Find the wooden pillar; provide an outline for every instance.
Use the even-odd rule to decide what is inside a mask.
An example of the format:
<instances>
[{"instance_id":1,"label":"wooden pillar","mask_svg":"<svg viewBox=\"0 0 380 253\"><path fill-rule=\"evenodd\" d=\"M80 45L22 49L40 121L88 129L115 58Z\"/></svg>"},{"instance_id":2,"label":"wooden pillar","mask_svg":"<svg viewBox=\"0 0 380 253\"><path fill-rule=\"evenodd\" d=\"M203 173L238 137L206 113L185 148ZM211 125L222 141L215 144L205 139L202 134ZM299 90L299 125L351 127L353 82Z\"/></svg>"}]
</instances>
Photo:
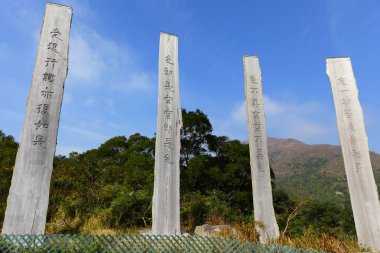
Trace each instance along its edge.
<instances>
[{"instance_id":1,"label":"wooden pillar","mask_svg":"<svg viewBox=\"0 0 380 253\"><path fill-rule=\"evenodd\" d=\"M330 81L334 99L337 120L337 124L343 155L345 168L355 223L356 230L359 242L362 245L376 250L380 250L380 207L379 198L371 164L368 146L368 141L365 129L363 114L361 106L358 97L358 91L351 63L350 58L328 58L326 66L328 76Z\"/></svg>"},{"instance_id":2,"label":"wooden pillar","mask_svg":"<svg viewBox=\"0 0 380 253\"><path fill-rule=\"evenodd\" d=\"M279 236L279 229L276 220L274 211L269 163L267 145L266 124L265 120L264 103L262 87L262 76L258 57L250 56L243 57L245 87L246 109L248 122L249 144L252 182L253 194L254 212L255 221L262 223L265 227L256 226L260 236L260 241L264 243L277 239Z\"/></svg>"},{"instance_id":3,"label":"wooden pillar","mask_svg":"<svg viewBox=\"0 0 380 253\"><path fill-rule=\"evenodd\" d=\"M152 230L153 234L180 235L180 188L179 184L180 172L179 162L180 152L180 130L182 122L179 94L178 53L178 36L161 32L160 37L159 62L159 82L158 111L155 156L155 167L154 190L152 212L153 225Z\"/></svg>"},{"instance_id":4,"label":"wooden pillar","mask_svg":"<svg viewBox=\"0 0 380 253\"><path fill-rule=\"evenodd\" d=\"M36 63L33 75L31 88L28 100L21 141L18 151L8 199L2 234L39 234L44 233L49 199L50 182L53 165L53 160L56 149L57 135L65 80L67 75L69 38L72 14L72 8L56 4L48 3L45 10L45 14L41 31Z\"/></svg>"}]
</instances>

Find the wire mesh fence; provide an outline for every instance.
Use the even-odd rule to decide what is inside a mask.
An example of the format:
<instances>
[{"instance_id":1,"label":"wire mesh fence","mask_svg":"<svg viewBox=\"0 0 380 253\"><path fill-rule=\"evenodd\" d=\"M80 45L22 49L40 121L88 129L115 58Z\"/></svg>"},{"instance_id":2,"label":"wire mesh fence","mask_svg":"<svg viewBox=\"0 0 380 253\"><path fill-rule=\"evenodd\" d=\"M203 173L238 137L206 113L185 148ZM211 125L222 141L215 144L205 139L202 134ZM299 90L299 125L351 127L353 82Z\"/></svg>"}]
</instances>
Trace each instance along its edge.
<instances>
[{"instance_id":1,"label":"wire mesh fence","mask_svg":"<svg viewBox=\"0 0 380 253\"><path fill-rule=\"evenodd\" d=\"M0 235L0 251L5 253L10 252L97 252L101 253L106 252L147 252L182 252L209 252L215 253L222 252L283 253L322 253L321 251L298 249L288 247L269 245L265 245L248 242L242 243L236 240L226 238L218 237L188 236L142 235L79 235L52 235Z\"/></svg>"}]
</instances>

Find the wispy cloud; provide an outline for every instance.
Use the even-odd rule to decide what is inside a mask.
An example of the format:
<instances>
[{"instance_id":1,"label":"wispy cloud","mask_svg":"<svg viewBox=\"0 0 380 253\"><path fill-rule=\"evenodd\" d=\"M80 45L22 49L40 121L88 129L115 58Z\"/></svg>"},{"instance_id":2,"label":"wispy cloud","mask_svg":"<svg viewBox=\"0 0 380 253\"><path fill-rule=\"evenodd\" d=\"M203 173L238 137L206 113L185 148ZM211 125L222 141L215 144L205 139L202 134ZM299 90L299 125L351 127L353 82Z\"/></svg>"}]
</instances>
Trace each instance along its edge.
<instances>
[{"instance_id":1,"label":"wispy cloud","mask_svg":"<svg viewBox=\"0 0 380 253\"><path fill-rule=\"evenodd\" d=\"M332 44L335 48L335 50L342 51L347 51L348 47L356 44L363 46L363 43L367 45L373 43L377 45L380 39L378 24L380 19L377 11L379 7L379 0L355 1L337 0L335 1L325 1L328 19L328 34ZM361 18L365 15L365 19ZM348 40L352 43L347 43Z\"/></svg>"},{"instance_id":2,"label":"wispy cloud","mask_svg":"<svg viewBox=\"0 0 380 253\"><path fill-rule=\"evenodd\" d=\"M110 98L101 97L97 96L90 96L84 101L84 105L87 107L100 107L100 106L104 107L104 106L108 108L113 108L114 106L114 101Z\"/></svg>"},{"instance_id":3,"label":"wispy cloud","mask_svg":"<svg viewBox=\"0 0 380 253\"><path fill-rule=\"evenodd\" d=\"M72 78L76 81L75 84L98 83L97 81L103 73L105 69L106 65L105 61L99 50L90 45L87 39L80 35L74 35L71 40L70 55L70 62L69 66L70 76Z\"/></svg>"},{"instance_id":4,"label":"wispy cloud","mask_svg":"<svg viewBox=\"0 0 380 253\"><path fill-rule=\"evenodd\" d=\"M71 137L76 136L80 137L81 139L85 139L97 141L104 141L108 139L110 137L109 136L93 131L89 130L85 128L74 126L62 125L60 128L68 134L72 135L71 136Z\"/></svg>"},{"instance_id":5,"label":"wispy cloud","mask_svg":"<svg viewBox=\"0 0 380 253\"><path fill-rule=\"evenodd\" d=\"M153 86L154 75L146 70L139 63L138 57L134 53L127 45L120 45L111 39L107 39L102 36L88 27L82 25L73 32L71 40L69 63L69 82L75 86L97 86L108 87L117 91L128 92L134 91L139 92L148 92Z\"/></svg>"},{"instance_id":6,"label":"wispy cloud","mask_svg":"<svg viewBox=\"0 0 380 253\"><path fill-rule=\"evenodd\" d=\"M153 74L146 72L139 72L135 73L131 73L126 79L126 81L119 83L113 84L112 88L116 90L128 93L134 91L138 92L141 91L145 92L150 91L154 88L155 79Z\"/></svg>"},{"instance_id":7,"label":"wispy cloud","mask_svg":"<svg viewBox=\"0 0 380 253\"><path fill-rule=\"evenodd\" d=\"M335 133L337 131L332 131L330 122L325 122L321 116L323 116L323 106L316 102L299 103L286 101L280 101L264 95L264 102L268 134L277 137L294 138L308 142L318 142L321 137L325 137ZM228 119L221 122L221 124L215 124L215 128L216 132L239 139L244 140L247 138L247 131L246 127L247 123L245 101L243 101L235 105L230 114Z\"/></svg>"},{"instance_id":8,"label":"wispy cloud","mask_svg":"<svg viewBox=\"0 0 380 253\"><path fill-rule=\"evenodd\" d=\"M323 106L319 103L311 101L309 102L301 103L285 101L279 101L265 96L264 100L268 132L274 136L295 138L303 141L315 143L320 141L321 137L325 137L331 134L331 127L328 122L325 122L323 118Z\"/></svg>"}]
</instances>

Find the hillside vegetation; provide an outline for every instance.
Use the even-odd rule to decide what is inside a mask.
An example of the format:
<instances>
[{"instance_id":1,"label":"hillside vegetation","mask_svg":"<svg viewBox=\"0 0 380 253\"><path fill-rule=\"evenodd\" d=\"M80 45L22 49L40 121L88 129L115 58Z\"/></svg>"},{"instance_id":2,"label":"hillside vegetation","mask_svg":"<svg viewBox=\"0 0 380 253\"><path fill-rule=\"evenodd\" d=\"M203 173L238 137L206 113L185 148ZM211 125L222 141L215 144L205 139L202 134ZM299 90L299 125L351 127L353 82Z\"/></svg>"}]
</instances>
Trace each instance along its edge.
<instances>
[{"instance_id":1,"label":"hillside vegetation","mask_svg":"<svg viewBox=\"0 0 380 253\"><path fill-rule=\"evenodd\" d=\"M268 138L268 146L270 163L275 172L278 186L282 187L291 197L305 197L324 202L328 201L345 205L349 205L349 198L348 187L345 173L341 147L329 145L308 145L294 139L288 139ZM370 155L375 178L380 192L380 156L372 151Z\"/></svg>"},{"instance_id":2,"label":"hillside vegetation","mask_svg":"<svg viewBox=\"0 0 380 253\"><path fill-rule=\"evenodd\" d=\"M47 225L47 233L94 233L98 231L131 232L137 228L150 227L153 189L155 139L146 137L137 133L128 137L120 136L109 139L99 147L80 154L72 151L68 156L55 156L51 186ZM336 238L354 240L355 230L345 179L342 159L339 147L324 145L307 145L295 140L269 138L269 145L274 204L278 222L284 237L295 241L301 238ZM184 230L192 233L196 225L209 224L230 224L242 227L253 223L253 212L251 178L248 145L236 140L230 140L226 137L213 135L212 126L206 115L199 110L189 111L183 110L184 127L181 134L181 224ZM0 131L0 226L4 215L9 188L18 145L12 137ZM378 176L380 160L378 155L372 154L373 163Z\"/></svg>"}]
</instances>

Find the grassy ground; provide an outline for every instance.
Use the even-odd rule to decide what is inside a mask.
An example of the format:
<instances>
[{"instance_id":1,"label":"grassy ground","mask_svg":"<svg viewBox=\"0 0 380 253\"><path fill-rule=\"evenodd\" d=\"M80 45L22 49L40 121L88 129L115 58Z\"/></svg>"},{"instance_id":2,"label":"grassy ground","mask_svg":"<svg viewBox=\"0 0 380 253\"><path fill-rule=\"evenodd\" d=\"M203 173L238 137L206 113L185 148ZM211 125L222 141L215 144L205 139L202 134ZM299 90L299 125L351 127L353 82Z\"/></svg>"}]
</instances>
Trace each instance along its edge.
<instances>
[{"instance_id":1,"label":"grassy ground","mask_svg":"<svg viewBox=\"0 0 380 253\"><path fill-rule=\"evenodd\" d=\"M368 252L372 252L368 249L362 248L357 244L356 239L351 237L341 238L323 234L317 237L309 234L304 234L303 236L294 238L281 233L280 238L271 244L282 246L286 246L294 248L299 248L315 250L334 253L347 253ZM242 242L250 241L248 242L260 243L258 234L255 229L255 225L243 223L235 225L233 228L223 230L215 236L224 237L240 240L238 241ZM97 229L99 230L87 231L87 233L96 234L100 234L115 235L124 233L133 234L138 233L138 229L121 230L103 229Z\"/></svg>"},{"instance_id":2,"label":"grassy ground","mask_svg":"<svg viewBox=\"0 0 380 253\"><path fill-rule=\"evenodd\" d=\"M305 234L301 237L293 238L282 233L277 241L273 242L276 245L287 246L297 248L310 249L334 253L349 253L366 252L370 252L369 249L361 248L357 243L355 238L348 237L346 238L342 238L325 235L324 234L318 237L309 234ZM259 236L255 229L255 224L239 224L235 225L233 229L227 229L221 232L220 232L219 236L223 236L231 238L236 239L242 242L247 241L255 242L259 243Z\"/></svg>"}]
</instances>

